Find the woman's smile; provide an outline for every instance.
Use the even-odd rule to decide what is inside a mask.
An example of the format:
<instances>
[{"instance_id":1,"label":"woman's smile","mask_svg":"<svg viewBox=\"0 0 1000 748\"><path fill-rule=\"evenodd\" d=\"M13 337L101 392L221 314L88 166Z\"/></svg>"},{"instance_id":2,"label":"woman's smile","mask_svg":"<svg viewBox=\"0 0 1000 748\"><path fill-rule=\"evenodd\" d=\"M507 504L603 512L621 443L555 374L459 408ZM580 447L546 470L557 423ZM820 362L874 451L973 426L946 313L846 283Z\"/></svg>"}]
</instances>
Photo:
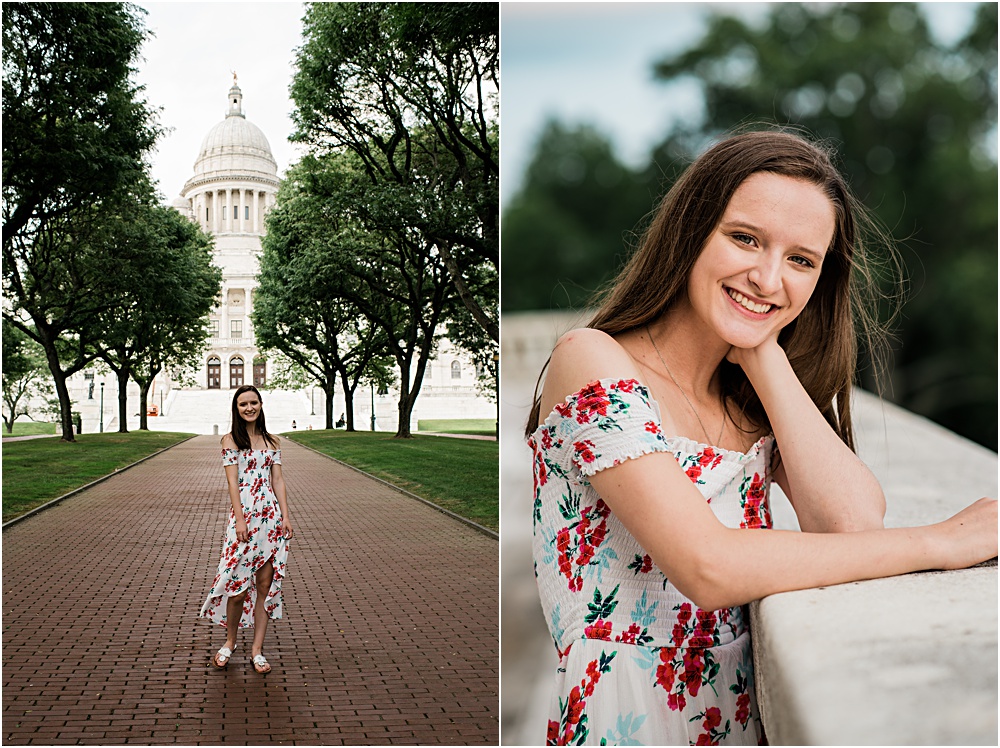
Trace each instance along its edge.
<instances>
[{"instance_id":1,"label":"woman's smile","mask_svg":"<svg viewBox=\"0 0 1000 748\"><path fill-rule=\"evenodd\" d=\"M724 290L740 309L753 317L763 319L773 312L780 308L777 305L765 302L746 295L734 289L724 286Z\"/></svg>"}]
</instances>

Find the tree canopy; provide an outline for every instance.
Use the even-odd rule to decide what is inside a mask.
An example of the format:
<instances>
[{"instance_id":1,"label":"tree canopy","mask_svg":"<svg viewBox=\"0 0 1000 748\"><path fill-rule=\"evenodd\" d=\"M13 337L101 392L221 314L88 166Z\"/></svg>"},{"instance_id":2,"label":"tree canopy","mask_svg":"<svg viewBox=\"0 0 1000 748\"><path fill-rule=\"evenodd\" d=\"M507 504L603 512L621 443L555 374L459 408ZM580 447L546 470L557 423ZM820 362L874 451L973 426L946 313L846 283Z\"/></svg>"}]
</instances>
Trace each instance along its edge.
<instances>
[{"instance_id":1,"label":"tree canopy","mask_svg":"<svg viewBox=\"0 0 1000 748\"><path fill-rule=\"evenodd\" d=\"M297 70L291 90L296 107L293 117L297 129L292 139L306 144L316 156L347 149L358 158L360 179L366 182L359 218L373 231L421 232L424 245L435 247L461 300L494 341L499 339L497 315L467 284L467 269L484 263L497 271L499 260L498 201L499 159L498 136L498 5L485 3L313 3L308 6L304 24L304 43L298 52Z\"/></svg>"}]
</instances>

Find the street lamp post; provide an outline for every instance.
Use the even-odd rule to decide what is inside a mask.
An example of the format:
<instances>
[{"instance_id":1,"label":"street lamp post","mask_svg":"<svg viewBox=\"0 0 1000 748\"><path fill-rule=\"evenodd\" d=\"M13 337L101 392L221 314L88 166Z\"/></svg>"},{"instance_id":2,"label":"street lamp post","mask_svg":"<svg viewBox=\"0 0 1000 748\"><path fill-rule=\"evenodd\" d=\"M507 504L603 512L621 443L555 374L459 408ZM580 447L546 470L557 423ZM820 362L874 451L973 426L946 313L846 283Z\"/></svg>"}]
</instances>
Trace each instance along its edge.
<instances>
[{"instance_id":1,"label":"street lamp post","mask_svg":"<svg viewBox=\"0 0 1000 748\"><path fill-rule=\"evenodd\" d=\"M376 418L375 415L374 387L373 382L370 384L371 398L371 431L375 431Z\"/></svg>"},{"instance_id":2,"label":"street lamp post","mask_svg":"<svg viewBox=\"0 0 1000 748\"><path fill-rule=\"evenodd\" d=\"M311 415L315 416L314 395L314 386L310 386L311 408Z\"/></svg>"},{"instance_id":3,"label":"street lamp post","mask_svg":"<svg viewBox=\"0 0 1000 748\"><path fill-rule=\"evenodd\" d=\"M498 441L499 439L499 415L500 411L499 402L499 353L495 353L493 357L495 372L495 381L496 411L496 427L495 434Z\"/></svg>"},{"instance_id":4,"label":"street lamp post","mask_svg":"<svg viewBox=\"0 0 1000 748\"><path fill-rule=\"evenodd\" d=\"M104 414L103 410L104 402L104 392L105 384L102 380L101 385L100 415L100 433L103 433Z\"/></svg>"}]
</instances>

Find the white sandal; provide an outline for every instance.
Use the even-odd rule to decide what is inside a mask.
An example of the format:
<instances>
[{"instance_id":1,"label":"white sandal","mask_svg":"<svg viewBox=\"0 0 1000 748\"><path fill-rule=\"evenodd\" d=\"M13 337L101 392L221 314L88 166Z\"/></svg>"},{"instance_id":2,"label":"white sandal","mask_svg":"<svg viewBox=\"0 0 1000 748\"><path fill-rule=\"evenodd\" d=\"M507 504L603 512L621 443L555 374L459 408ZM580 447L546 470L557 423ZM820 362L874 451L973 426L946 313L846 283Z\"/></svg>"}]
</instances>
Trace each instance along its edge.
<instances>
[{"instance_id":1,"label":"white sandal","mask_svg":"<svg viewBox=\"0 0 1000 748\"><path fill-rule=\"evenodd\" d=\"M261 675L265 675L271 671L270 665L262 654L258 654L252 658L252 663L256 672ZM265 666L267 670L262 670Z\"/></svg>"},{"instance_id":2,"label":"white sandal","mask_svg":"<svg viewBox=\"0 0 1000 748\"><path fill-rule=\"evenodd\" d=\"M229 663L236 648L231 649L225 646L223 646L210 660L211 664L217 669L223 670L227 668ZM225 660L220 666L219 662L220 658Z\"/></svg>"}]
</instances>

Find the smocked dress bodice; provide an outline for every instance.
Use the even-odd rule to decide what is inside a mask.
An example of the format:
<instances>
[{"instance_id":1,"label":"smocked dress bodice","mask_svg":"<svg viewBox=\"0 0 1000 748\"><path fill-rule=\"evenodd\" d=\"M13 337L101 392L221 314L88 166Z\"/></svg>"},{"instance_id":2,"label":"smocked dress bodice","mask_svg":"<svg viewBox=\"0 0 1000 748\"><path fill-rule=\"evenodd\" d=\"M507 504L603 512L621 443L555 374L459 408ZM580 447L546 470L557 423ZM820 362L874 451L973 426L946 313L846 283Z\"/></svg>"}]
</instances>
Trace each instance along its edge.
<instances>
[{"instance_id":1,"label":"smocked dress bodice","mask_svg":"<svg viewBox=\"0 0 1000 748\"><path fill-rule=\"evenodd\" d=\"M600 471L653 452L669 452L706 499L721 524L734 528L770 528L768 497L774 438L763 437L745 453L724 450L682 437L663 435L659 410L646 388L635 380L604 379L589 384L557 406L529 439L534 465L534 562L542 607L560 659L548 728L549 744L757 744L759 723L753 692L752 667L748 627L741 607L702 611L676 589L590 485L589 478Z\"/></svg>"}]
</instances>

